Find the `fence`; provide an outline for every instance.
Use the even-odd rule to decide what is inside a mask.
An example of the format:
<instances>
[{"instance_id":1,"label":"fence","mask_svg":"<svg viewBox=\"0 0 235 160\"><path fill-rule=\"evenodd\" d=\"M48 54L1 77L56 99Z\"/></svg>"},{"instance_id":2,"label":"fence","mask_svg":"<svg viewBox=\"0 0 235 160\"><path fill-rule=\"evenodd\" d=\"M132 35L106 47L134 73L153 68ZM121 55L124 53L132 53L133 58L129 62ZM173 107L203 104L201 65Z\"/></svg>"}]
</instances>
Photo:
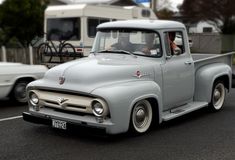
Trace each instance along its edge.
<instances>
[{"instance_id":1,"label":"fence","mask_svg":"<svg viewBox=\"0 0 235 160\"><path fill-rule=\"evenodd\" d=\"M31 46L27 48L7 48L3 46L1 47L0 48L0 61L11 62L18 62L26 64L41 64L42 62L42 58L37 52L37 48L31 47ZM69 61L74 59L77 58L81 58L78 56L75 57L73 56L70 57L66 56L62 58L63 62ZM54 63L60 63L60 57L56 56L53 56L53 59ZM49 59L50 57L45 55L43 60ZM46 62L45 60L44 65ZM46 64L49 65L49 64L50 63Z\"/></svg>"},{"instance_id":2,"label":"fence","mask_svg":"<svg viewBox=\"0 0 235 160\"><path fill-rule=\"evenodd\" d=\"M231 51L235 50L235 35L222 35L214 33L195 33L193 34L189 34L189 36L192 40L193 41L193 45L191 48L191 52L204 53L222 53Z\"/></svg>"},{"instance_id":3,"label":"fence","mask_svg":"<svg viewBox=\"0 0 235 160\"><path fill-rule=\"evenodd\" d=\"M7 48L3 46L0 49L0 61L13 62L18 62L26 64L39 64L39 57L36 53L36 48L31 47L31 46L27 48Z\"/></svg>"}]
</instances>

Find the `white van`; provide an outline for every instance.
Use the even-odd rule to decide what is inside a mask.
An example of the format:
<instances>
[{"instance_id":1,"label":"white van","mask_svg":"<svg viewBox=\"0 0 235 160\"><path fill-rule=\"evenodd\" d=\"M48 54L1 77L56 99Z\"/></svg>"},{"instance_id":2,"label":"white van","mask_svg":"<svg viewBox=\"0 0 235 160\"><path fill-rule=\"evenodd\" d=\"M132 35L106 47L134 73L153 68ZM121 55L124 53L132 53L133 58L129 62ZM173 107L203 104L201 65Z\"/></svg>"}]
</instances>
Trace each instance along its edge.
<instances>
[{"instance_id":1,"label":"white van","mask_svg":"<svg viewBox=\"0 0 235 160\"><path fill-rule=\"evenodd\" d=\"M96 34L96 27L101 23L112 21L120 20L135 19L158 19L154 13L151 9L147 8L143 8L135 6L126 7L105 5L100 5L78 4L70 5L49 6L45 11L44 30L47 36L46 38L53 41L57 44L59 40L67 40L67 42L72 44L75 48L76 52L81 54L87 57L91 49L94 38Z\"/></svg>"}]
</instances>

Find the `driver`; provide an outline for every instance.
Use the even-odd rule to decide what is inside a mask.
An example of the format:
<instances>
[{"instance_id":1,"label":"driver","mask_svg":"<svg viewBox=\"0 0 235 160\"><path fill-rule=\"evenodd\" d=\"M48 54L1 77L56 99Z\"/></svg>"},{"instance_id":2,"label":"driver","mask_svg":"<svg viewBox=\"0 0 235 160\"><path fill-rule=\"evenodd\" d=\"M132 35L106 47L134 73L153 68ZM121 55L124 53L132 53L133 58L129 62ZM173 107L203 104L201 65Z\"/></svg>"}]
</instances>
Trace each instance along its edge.
<instances>
[{"instance_id":1,"label":"driver","mask_svg":"<svg viewBox=\"0 0 235 160\"><path fill-rule=\"evenodd\" d=\"M155 50L156 49L156 45L154 43L154 37L155 37L153 33L147 33L145 36L145 40L146 44L142 50L143 53L144 51L145 55L151 55L151 50Z\"/></svg>"},{"instance_id":2,"label":"driver","mask_svg":"<svg viewBox=\"0 0 235 160\"><path fill-rule=\"evenodd\" d=\"M169 41L172 55L178 55L182 53L181 49L176 45L174 41L175 41L176 32L170 32L168 33L169 37Z\"/></svg>"},{"instance_id":3,"label":"driver","mask_svg":"<svg viewBox=\"0 0 235 160\"><path fill-rule=\"evenodd\" d=\"M122 33L119 33L118 42L118 43L112 45L111 48L114 50L123 50L131 52L133 51L133 46L131 42L130 44L129 37L129 33L125 33L126 32Z\"/></svg>"}]
</instances>

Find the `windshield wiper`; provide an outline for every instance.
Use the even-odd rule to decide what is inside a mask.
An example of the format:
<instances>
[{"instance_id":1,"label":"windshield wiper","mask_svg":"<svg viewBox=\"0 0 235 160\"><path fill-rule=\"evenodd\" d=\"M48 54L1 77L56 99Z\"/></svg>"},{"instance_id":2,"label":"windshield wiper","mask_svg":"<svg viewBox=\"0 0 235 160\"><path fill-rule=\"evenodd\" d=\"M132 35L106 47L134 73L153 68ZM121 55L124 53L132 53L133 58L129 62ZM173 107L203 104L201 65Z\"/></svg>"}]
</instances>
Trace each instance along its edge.
<instances>
[{"instance_id":1,"label":"windshield wiper","mask_svg":"<svg viewBox=\"0 0 235 160\"><path fill-rule=\"evenodd\" d=\"M115 51L111 50L102 50L100 51L96 52L98 53L113 53Z\"/></svg>"},{"instance_id":2,"label":"windshield wiper","mask_svg":"<svg viewBox=\"0 0 235 160\"><path fill-rule=\"evenodd\" d=\"M102 50L97 53L121 53L128 54L135 58L137 58L137 56L132 53L132 52L124 50Z\"/></svg>"}]
</instances>

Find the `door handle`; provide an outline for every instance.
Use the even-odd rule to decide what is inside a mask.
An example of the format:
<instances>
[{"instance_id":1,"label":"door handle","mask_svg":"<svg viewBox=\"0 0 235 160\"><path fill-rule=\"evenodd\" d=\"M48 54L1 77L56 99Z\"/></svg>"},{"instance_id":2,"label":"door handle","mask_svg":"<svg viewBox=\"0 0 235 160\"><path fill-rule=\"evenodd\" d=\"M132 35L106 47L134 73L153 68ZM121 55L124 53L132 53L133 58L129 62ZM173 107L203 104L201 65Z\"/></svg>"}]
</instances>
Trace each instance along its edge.
<instances>
[{"instance_id":1,"label":"door handle","mask_svg":"<svg viewBox=\"0 0 235 160\"><path fill-rule=\"evenodd\" d=\"M192 63L192 61L187 61L183 63L185 63L185 65L191 65Z\"/></svg>"}]
</instances>

